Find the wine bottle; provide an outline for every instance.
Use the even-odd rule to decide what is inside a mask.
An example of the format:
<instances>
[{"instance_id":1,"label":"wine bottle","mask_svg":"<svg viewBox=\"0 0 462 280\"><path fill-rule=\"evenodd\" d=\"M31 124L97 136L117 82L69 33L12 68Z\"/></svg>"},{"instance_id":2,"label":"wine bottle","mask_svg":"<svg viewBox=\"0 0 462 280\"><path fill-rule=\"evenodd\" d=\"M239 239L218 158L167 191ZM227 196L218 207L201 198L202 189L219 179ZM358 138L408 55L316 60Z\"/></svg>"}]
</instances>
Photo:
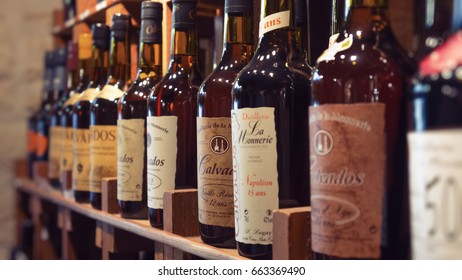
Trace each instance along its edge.
<instances>
[{"instance_id":1,"label":"wine bottle","mask_svg":"<svg viewBox=\"0 0 462 280\"><path fill-rule=\"evenodd\" d=\"M200 232L202 240L206 243L221 247L235 247L234 217L233 180L231 141L231 95L232 85L238 73L245 67L252 57L253 53L253 2L245 0L225 0L224 46L221 60L215 69L202 84L199 90L198 101L197 134L198 197Z\"/></svg>"},{"instance_id":2,"label":"wine bottle","mask_svg":"<svg viewBox=\"0 0 462 280\"><path fill-rule=\"evenodd\" d=\"M173 189L190 188L195 188L197 183L196 174L196 123L195 119L197 112L197 91L202 81L197 66L197 53L198 45L196 33L196 0L173 0L172 30L171 45L171 58L169 67L166 74L150 93L148 100L147 135L147 155L148 203L150 224L154 227L163 227L163 195L165 191Z\"/></svg>"},{"instance_id":3,"label":"wine bottle","mask_svg":"<svg viewBox=\"0 0 462 280\"><path fill-rule=\"evenodd\" d=\"M305 80L304 87L298 83L302 77L289 65L293 65L294 41L294 2L290 0L279 1L273 0L262 0L262 7L259 44L255 54L251 61L238 75L232 89L232 144L233 158L236 238L240 255L256 259L266 259L272 257L272 229L273 209L303 206L309 204L309 183L304 174L307 170L308 154L298 149L308 143L305 120L308 114L309 90L309 80ZM305 104L304 108L298 104Z\"/></svg>"},{"instance_id":4,"label":"wine bottle","mask_svg":"<svg viewBox=\"0 0 462 280\"><path fill-rule=\"evenodd\" d=\"M312 247L317 259L345 258L376 259L402 259L408 257L409 248L408 206L405 132L406 120L405 90L414 67L407 63L408 59L395 39L386 15L387 0L357 0L352 3L346 24L335 43L318 58L312 81L312 105L309 112L310 138L311 205Z\"/></svg>"},{"instance_id":5,"label":"wine bottle","mask_svg":"<svg viewBox=\"0 0 462 280\"><path fill-rule=\"evenodd\" d=\"M126 84L130 76L130 48L129 41L130 16L123 14L117 13L112 16L109 68L109 75L106 83L102 89L91 104L90 113L90 185L94 198L94 206L100 207L102 179L106 177L117 177L117 104L126 89Z\"/></svg>"},{"instance_id":6,"label":"wine bottle","mask_svg":"<svg viewBox=\"0 0 462 280\"><path fill-rule=\"evenodd\" d=\"M72 113L72 129L73 133L72 148L72 188L74 191L74 197L76 201L83 202L88 202L89 199L90 183L90 106L92 101L99 93L106 81L108 65L109 33L105 25L92 25L92 44L90 56L90 61L86 61L89 68L84 68L90 71L83 71L85 81L82 81L81 87L83 90L75 104ZM85 77L89 75L91 80Z\"/></svg>"},{"instance_id":7,"label":"wine bottle","mask_svg":"<svg viewBox=\"0 0 462 280\"><path fill-rule=\"evenodd\" d=\"M118 106L118 120L117 124L118 142L117 187L117 198L122 217L129 218L139 218L148 219L148 213L147 209L146 136L147 98L152 89L162 78L162 14L163 10L162 4L150 1L144 1L141 6L141 22L139 56L139 68L137 76L132 85L120 99Z\"/></svg>"},{"instance_id":8,"label":"wine bottle","mask_svg":"<svg viewBox=\"0 0 462 280\"><path fill-rule=\"evenodd\" d=\"M461 162L462 152L460 145L462 138L462 56L460 50L462 46L462 1L452 1L454 5L451 27L446 32L454 34L419 63L419 71L413 84L409 104L412 109L409 121L410 130L408 134L411 219L412 245L412 259L462 259L462 226L461 222L462 166ZM442 34L435 33L437 38Z\"/></svg>"},{"instance_id":9,"label":"wine bottle","mask_svg":"<svg viewBox=\"0 0 462 280\"><path fill-rule=\"evenodd\" d=\"M28 161L29 177L32 178L33 174L33 166L36 160L36 156L38 144L37 122L41 111L45 109L48 99L49 92L51 91L51 85L53 77L53 68L54 64L53 57L53 52L47 51L44 58L45 66L43 86L41 100L41 104L37 112L34 113L28 120Z\"/></svg>"}]
</instances>

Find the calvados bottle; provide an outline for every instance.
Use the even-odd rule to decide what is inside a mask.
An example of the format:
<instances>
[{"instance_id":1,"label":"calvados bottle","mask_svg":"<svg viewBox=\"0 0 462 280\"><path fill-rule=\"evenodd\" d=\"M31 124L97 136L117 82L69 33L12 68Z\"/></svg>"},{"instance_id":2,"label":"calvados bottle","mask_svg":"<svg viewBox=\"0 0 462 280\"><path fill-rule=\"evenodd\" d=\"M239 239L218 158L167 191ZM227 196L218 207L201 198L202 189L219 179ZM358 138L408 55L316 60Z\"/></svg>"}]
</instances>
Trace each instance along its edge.
<instances>
[{"instance_id":1,"label":"calvados bottle","mask_svg":"<svg viewBox=\"0 0 462 280\"><path fill-rule=\"evenodd\" d=\"M225 0L225 27L223 52L221 60L215 69L201 85L198 96L197 141L198 198L200 231L202 240L206 243L221 247L235 247L234 216L233 177L231 139L231 92L233 83L237 75L251 59L253 54L253 2L245 0Z\"/></svg>"},{"instance_id":2,"label":"calvados bottle","mask_svg":"<svg viewBox=\"0 0 462 280\"><path fill-rule=\"evenodd\" d=\"M112 16L109 67L109 75L106 83L91 105L90 114L90 187L94 196L94 206L100 207L100 201L102 178L117 177L117 121L118 115L117 110L118 102L127 88L127 82L130 76L130 47L129 42L130 16L118 13Z\"/></svg>"},{"instance_id":3,"label":"calvados bottle","mask_svg":"<svg viewBox=\"0 0 462 280\"><path fill-rule=\"evenodd\" d=\"M454 6L453 10L452 25L446 32L453 33L443 44L432 52L420 62L418 74L412 88L410 103L412 110L410 117L410 132L408 133L409 163L412 246L412 259L462 259L462 222L461 218L462 184L462 150L460 145L462 138L462 1L452 1ZM450 13L445 16L451 17Z\"/></svg>"},{"instance_id":4,"label":"calvados bottle","mask_svg":"<svg viewBox=\"0 0 462 280\"><path fill-rule=\"evenodd\" d=\"M48 99L49 92L51 91L51 85L53 77L53 68L54 64L52 51L47 51L44 58L45 66L43 90L42 88L41 104L39 110L32 115L28 120L28 161L29 177L32 178L33 174L33 166L36 160L36 154L38 146L37 119L41 112L45 107L47 103Z\"/></svg>"},{"instance_id":5,"label":"calvados bottle","mask_svg":"<svg viewBox=\"0 0 462 280\"><path fill-rule=\"evenodd\" d=\"M255 54L251 61L238 75L232 90L232 142L235 202L235 230L239 254L256 259L266 259L272 257L273 210L284 208L309 205L309 184L306 174L309 166L302 166L308 163L308 154L298 149L308 143L306 118L308 114L309 92L309 80L305 80L304 86L298 83L301 76L291 67L294 50L294 11L293 0L263 0L260 27L260 41Z\"/></svg>"},{"instance_id":6,"label":"calvados bottle","mask_svg":"<svg viewBox=\"0 0 462 280\"><path fill-rule=\"evenodd\" d=\"M188 188L195 188L197 184L196 173L196 131L197 95L198 89L202 81L197 66L197 55L198 45L196 33L196 0L173 0L171 51L171 60L167 73L151 92L148 99L147 136L147 162L148 198L149 218L151 226L160 228L163 224L163 195L166 190Z\"/></svg>"},{"instance_id":7,"label":"calvados bottle","mask_svg":"<svg viewBox=\"0 0 462 280\"><path fill-rule=\"evenodd\" d=\"M408 206L406 160L406 115L405 94L406 86L413 71L413 66L407 63L408 59L396 41L386 16L387 0L358 0L352 2L347 21L336 42L318 58L312 81L312 103L309 114L310 133L311 211L312 248L317 259L335 258L370 259L400 259L408 257L409 245Z\"/></svg>"},{"instance_id":8,"label":"calvados bottle","mask_svg":"<svg viewBox=\"0 0 462 280\"><path fill-rule=\"evenodd\" d=\"M162 77L162 13L163 9L161 3L146 1L141 4L141 23L139 57L139 68L137 76L131 87L127 91L119 100L117 130L118 136L117 197L122 217L129 218L148 218L147 204L146 143L147 98L153 87L159 82Z\"/></svg>"}]
</instances>

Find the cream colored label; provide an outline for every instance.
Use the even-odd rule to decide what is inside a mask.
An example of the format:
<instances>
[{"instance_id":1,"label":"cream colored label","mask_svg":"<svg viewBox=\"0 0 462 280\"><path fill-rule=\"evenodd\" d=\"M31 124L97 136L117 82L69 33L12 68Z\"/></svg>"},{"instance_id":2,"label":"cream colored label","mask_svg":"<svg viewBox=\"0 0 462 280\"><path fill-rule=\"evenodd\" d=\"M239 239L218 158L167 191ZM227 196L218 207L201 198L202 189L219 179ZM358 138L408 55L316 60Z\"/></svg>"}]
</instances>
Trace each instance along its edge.
<instances>
[{"instance_id":1,"label":"cream colored label","mask_svg":"<svg viewBox=\"0 0 462 280\"><path fill-rule=\"evenodd\" d=\"M96 126L90 126L90 134L91 138L90 149L90 161L91 165L90 174L90 188L91 192L100 193L101 191L101 182L103 178L112 177L117 177L117 125L109 125L105 126L99 125Z\"/></svg>"},{"instance_id":2,"label":"cream colored label","mask_svg":"<svg viewBox=\"0 0 462 280\"><path fill-rule=\"evenodd\" d=\"M97 97L100 92L100 91L94 88L88 88L80 95L80 99L78 100L85 101L91 101Z\"/></svg>"},{"instance_id":3,"label":"cream colored label","mask_svg":"<svg viewBox=\"0 0 462 280\"><path fill-rule=\"evenodd\" d=\"M411 217L412 247L412 254L414 259L462 259L462 145L462 129L442 130L408 134L409 156Z\"/></svg>"},{"instance_id":4,"label":"cream colored label","mask_svg":"<svg viewBox=\"0 0 462 280\"><path fill-rule=\"evenodd\" d=\"M116 87L111 85L105 85L98 96L96 97L100 98L110 100L112 101L120 98L125 93Z\"/></svg>"},{"instance_id":5,"label":"cream colored label","mask_svg":"<svg viewBox=\"0 0 462 280\"><path fill-rule=\"evenodd\" d=\"M118 200L127 201L142 201L143 179L143 169L145 161L145 120L141 119L123 120L119 119L117 128L118 138L118 153L117 176L117 196Z\"/></svg>"},{"instance_id":6,"label":"cream colored label","mask_svg":"<svg viewBox=\"0 0 462 280\"><path fill-rule=\"evenodd\" d=\"M284 12L280 12L273 14L272 14L264 18L260 21L259 30L259 35L260 37L269 32L274 30L283 28L291 26L290 25L290 11L282 11Z\"/></svg>"},{"instance_id":7,"label":"cream colored label","mask_svg":"<svg viewBox=\"0 0 462 280\"><path fill-rule=\"evenodd\" d=\"M382 205L385 183L385 103L359 103L355 104L322 105L317 107L310 107L309 112L310 142L311 215L312 247L313 251L341 258L379 258L381 254L380 250L382 226Z\"/></svg>"},{"instance_id":8,"label":"cream colored label","mask_svg":"<svg viewBox=\"0 0 462 280\"><path fill-rule=\"evenodd\" d=\"M59 170L59 166L61 149L63 140L64 128L57 126L50 126L50 135L49 158L49 162L48 177L51 179L55 179L60 177Z\"/></svg>"},{"instance_id":9,"label":"cream colored label","mask_svg":"<svg viewBox=\"0 0 462 280\"><path fill-rule=\"evenodd\" d=\"M197 118L197 126L198 176L198 198L199 220L202 224L225 227L234 227L234 210L233 187L233 177L231 143L231 118Z\"/></svg>"},{"instance_id":10,"label":"cream colored label","mask_svg":"<svg viewBox=\"0 0 462 280\"><path fill-rule=\"evenodd\" d=\"M75 104L79 99L81 96L82 95L74 91L72 91L70 96L64 104L63 107L71 106L75 105Z\"/></svg>"},{"instance_id":11,"label":"cream colored label","mask_svg":"<svg viewBox=\"0 0 462 280\"><path fill-rule=\"evenodd\" d=\"M327 50L325 50L317 60L317 63L324 61L334 60L337 53L348 49L352 46L353 42L353 35L350 34L347 38L340 42L336 42L334 41ZM338 34L334 34L333 37L336 35ZM337 40L337 38L334 39Z\"/></svg>"},{"instance_id":12,"label":"cream colored label","mask_svg":"<svg viewBox=\"0 0 462 280\"><path fill-rule=\"evenodd\" d=\"M328 47L330 48L334 43L335 45L335 43L340 35L340 33L336 33L329 37L329 43Z\"/></svg>"},{"instance_id":13,"label":"cream colored label","mask_svg":"<svg viewBox=\"0 0 462 280\"><path fill-rule=\"evenodd\" d=\"M73 153L73 128L67 127L63 129L63 135L61 148L60 161L60 167L59 165L60 172L69 171L73 170L72 169Z\"/></svg>"},{"instance_id":14,"label":"cream colored label","mask_svg":"<svg viewBox=\"0 0 462 280\"><path fill-rule=\"evenodd\" d=\"M73 157L72 180L72 189L79 191L89 191L90 159L90 133L89 129L73 129Z\"/></svg>"},{"instance_id":15,"label":"cream colored label","mask_svg":"<svg viewBox=\"0 0 462 280\"><path fill-rule=\"evenodd\" d=\"M272 244L273 210L278 209L278 193L277 146L274 113L274 108L266 107L247 108L232 110L232 150L233 154L235 223L236 240L244 243L266 245Z\"/></svg>"},{"instance_id":16,"label":"cream colored label","mask_svg":"<svg viewBox=\"0 0 462 280\"><path fill-rule=\"evenodd\" d=\"M161 117L147 117L147 167L148 189L148 207L155 209L163 209L163 198L164 192L175 188L175 182L177 158L177 124L178 118L175 116L163 116Z\"/></svg>"}]
</instances>

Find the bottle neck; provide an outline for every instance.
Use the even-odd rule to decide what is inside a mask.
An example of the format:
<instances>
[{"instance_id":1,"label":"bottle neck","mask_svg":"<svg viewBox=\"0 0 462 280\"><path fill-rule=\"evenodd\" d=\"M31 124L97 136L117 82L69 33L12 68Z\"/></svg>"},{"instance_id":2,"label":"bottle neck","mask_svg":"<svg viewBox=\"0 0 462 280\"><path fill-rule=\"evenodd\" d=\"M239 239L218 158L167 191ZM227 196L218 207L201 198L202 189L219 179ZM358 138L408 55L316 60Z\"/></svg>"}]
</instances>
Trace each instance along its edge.
<instances>
[{"instance_id":1,"label":"bottle neck","mask_svg":"<svg viewBox=\"0 0 462 280\"><path fill-rule=\"evenodd\" d=\"M141 80L149 77L162 76L162 48L161 43L154 44L150 43L140 42L139 57L139 68L136 80Z\"/></svg>"},{"instance_id":2,"label":"bottle neck","mask_svg":"<svg viewBox=\"0 0 462 280\"><path fill-rule=\"evenodd\" d=\"M172 49L171 52L171 61L169 71L173 71L177 66L181 67L183 71L189 73L195 65L197 61L197 55L198 43L196 39L196 28L193 26L189 26L187 27L178 27L174 29L172 33L171 44Z\"/></svg>"},{"instance_id":3,"label":"bottle neck","mask_svg":"<svg viewBox=\"0 0 462 280\"><path fill-rule=\"evenodd\" d=\"M122 39L111 36L111 46L109 64L109 75L107 80L107 84L115 86L119 88L119 89L123 89L130 77L130 47L128 43L128 36Z\"/></svg>"},{"instance_id":4,"label":"bottle neck","mask_svg":"<svg viewBox=\"0 0 462 280\"><path fill-rule=\"evenodd\" d=\"M93 45L92 55L92 59L93 75L91 81L88 86L88 88L102 88L107 81L108 77L109 55L109 51L107 50L101 49Z\"/></svg>"},{"instance_id":5,"label":"bottle neck","mask_svg":"<svg viewBox=\"0 0 462 280\"><path fill-rule=\"evenodd\" d=\"M296 23L295 30L295 55L303 57L306 61L309 61L309 50L308 46L309 42L308 31L308 26L305 24L300 23Z\"/></svg>"},{"instance_id":6,"label":"bottle neck","mask_svg":"<svg viewBox=\"0 0 462 280\"><path fill-rule=\"evenodd\" d=\"M224 42L223 53L221 61L225 61L231 60L235 61L248 60L251 56L252 49L253 45L253 35L252 37L253 23L252 15L249 11L248 13L234 13L230 14L226 13L224 19Z\"/></svg>"},{"instance_id":7,"label":"bottle neck","mask_svg":"<svg viewBox=\"0 0 462 280\"><path fill-rule=\"evenodd\" d=\"M68 92L69 92L76 89L78 86L80 82L80 79L78 73L78 69L68 69L67 80L67 88Z\"/></svg>"},{"instance_id":8,"label":"bottle neck","mask_svg":"<svg viewBox=\"0 0 462 280\"><path fill-rule=\"evenodd\" d=\"M385 2L378 0L358 0L354 1L349 11L347 21L345 25L344 31L349 34L354 36L355 40L363 40L371 38L377 39L375 35L376 33L384 30L390 27L387 17L387 8L385 4L376 5L370 4L377 2Z\"/></svg>"},{"instance_id":9,"label":"bottle neck","mask_svg":"<svg viewBox=\"0 0 462 280\"><path fill-rule=\"evenodd\" d=\"M78 73L79 79L79 84L76 89L76 91L81 92L87 87L94 72L94 70L92 66L92 61L91 57L87 59L79 59L78 66L79 64Z\"/></svg>"}]
</instances>

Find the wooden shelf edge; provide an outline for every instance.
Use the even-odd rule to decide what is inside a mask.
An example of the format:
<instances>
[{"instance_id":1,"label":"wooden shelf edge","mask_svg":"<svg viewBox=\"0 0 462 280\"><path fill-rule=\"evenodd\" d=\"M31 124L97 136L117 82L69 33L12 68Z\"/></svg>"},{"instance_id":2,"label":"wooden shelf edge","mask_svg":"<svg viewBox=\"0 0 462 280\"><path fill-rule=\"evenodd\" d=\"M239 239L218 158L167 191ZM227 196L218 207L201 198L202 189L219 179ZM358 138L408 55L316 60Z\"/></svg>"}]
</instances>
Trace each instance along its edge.
<instances>
[{"instance_id":1,"label":"wooden shelf edge","mask_svg":"<svg viewBox=\"0 0 462 280\"><path fill-rule=\"evenodd\" d=\"M180 249L185 252L207 259L226 260L246 260L247 258L239 256L236 249L223 249L214 247L206 244L201 241L200 237L196 236L192 237L185 237L166 232L160 229L152 228L147 220L130 220L121 218L119 214L109 214L92 208L90 204L80 204L71 199L65 197L57 190L52 189L51 186L42 184L38 185L34 182L28 179L21 178L17 178L14 183L17 190L18 190L51 202L75 212L93 219L110 225L146 238L155 241Z\"/></svg>"}]
</instances>

